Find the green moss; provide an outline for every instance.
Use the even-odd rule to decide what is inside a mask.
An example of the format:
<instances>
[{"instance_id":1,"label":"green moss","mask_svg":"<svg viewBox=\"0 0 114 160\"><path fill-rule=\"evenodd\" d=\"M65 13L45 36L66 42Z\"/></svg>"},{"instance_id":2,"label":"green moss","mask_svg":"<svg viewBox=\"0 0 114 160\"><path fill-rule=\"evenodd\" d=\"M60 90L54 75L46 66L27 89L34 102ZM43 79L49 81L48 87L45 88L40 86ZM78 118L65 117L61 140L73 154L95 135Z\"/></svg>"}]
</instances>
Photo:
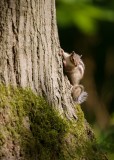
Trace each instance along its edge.
<instances>
[{"instance_id":1,"label":"green moss","mask_svg":"<svg viewBox=\"0 0 114 160\"><path fill-rule=\"evenodd\" d=\"M53 110L51 106L41 97L39 97L32 92L32 90L19 88L7 87L0 85L0 113L1 117L0 136L0 144L2 149L2 155L0 152L0 159L4 154L6 157L6 153L3 153L5 149L8 150L8 153L11 153L24 158L21 159L28 160L36 160L34 159L43 160L77 160L81 159L92 160L102 160L102 154L98 150L96 153L96 148L95 143L96 144L94 137L89 126L85 120L84 115L80 107L81 106L76 106L76 112L78 117L78 121L70 121L60 117L57 111ZM7 148L4 147L7 146Z\"/></svg>"},{"instance_id":2,"label":"green moss","mask_svg":"<svg viewBox=\"0 0 114 160\"><path fill-rule=\"evenodd\" d=\"M35 159L36 155L38 156L40 160L44 160L45 159L47 160L54 156L59 158L61 155L61 139L63 138L66 131L67 125L65 121L61 118L59 117L57 112L53 110L43 98L37 96L30 90L26 89L24 90L20 88L16 89L15 87L15 89L11 87L6 88L5 86L1 85L0 86L0 100L1 98L0 108L2 109L1 114L5 117L1 120L5 123L5 129L2 130L1 137L1 141L3 138L2 134L7 134L6 139L9 137L13 140L17 141L21 146L21 154L25 156L27 160L28 159Z\"/></svg>"}]
</instances>

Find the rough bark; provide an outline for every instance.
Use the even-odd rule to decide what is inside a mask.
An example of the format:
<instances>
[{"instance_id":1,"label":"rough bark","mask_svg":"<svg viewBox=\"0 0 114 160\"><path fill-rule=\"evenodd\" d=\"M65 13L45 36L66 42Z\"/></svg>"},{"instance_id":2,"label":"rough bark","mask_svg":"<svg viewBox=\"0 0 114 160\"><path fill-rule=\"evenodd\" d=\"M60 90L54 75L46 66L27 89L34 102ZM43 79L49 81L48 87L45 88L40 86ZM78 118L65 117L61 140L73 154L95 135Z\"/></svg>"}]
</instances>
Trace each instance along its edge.
<instances>
[{"instance_id":1,"label":"rough bark","mask_svg":"<svg viewBox=\"0 0 114 160\"><path fill-rule=\"evenodd\" d=\"M67 115L68 118L76 117L73 107L72 99L70 96L70 91L68 88L69 84L66 85L65 80L63 75L63 71L61 59L58 55L60 45L59 43L56 23L55 2L54 0L1 0L0 3L0 63L0 80L6 84L11 84L15 86L29 87L36 92L41 95L47 98L48 102L52 104L59 109L60 113Z\"/></svg>"}]
</instances>

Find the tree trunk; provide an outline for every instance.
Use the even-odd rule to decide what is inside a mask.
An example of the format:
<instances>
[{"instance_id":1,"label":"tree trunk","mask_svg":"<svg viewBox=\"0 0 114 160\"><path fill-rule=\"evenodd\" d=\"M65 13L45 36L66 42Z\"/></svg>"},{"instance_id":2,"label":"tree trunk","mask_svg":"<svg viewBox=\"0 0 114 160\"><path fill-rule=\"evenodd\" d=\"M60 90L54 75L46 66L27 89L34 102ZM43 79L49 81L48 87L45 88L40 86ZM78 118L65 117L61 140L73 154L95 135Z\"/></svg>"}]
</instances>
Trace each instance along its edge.
<instances>
[{"instance_id":1,"label":"tree trunk","mask_svg":"<svg viewBox=\"0 0 114 160\"><path fill-rule=\"evenodd\" d=\"M0 0L0 32L1 36L0 41L0 80L6 84L6 85L11 84L15 86L29 87L40 95L42 95L47 98L48 102L52 104L58 109L61 114L65 114L68 118L76 117L73 107L72 99L70 96L70 91L66 85L65 80L63 75L62 60L58 55L60 46L58 38L57 28L56 24L55 1L53 0L46 0L48 1L42 0L43 1L37 0L26 0L28 1L20 0Z\"/></svg>"},{"instance_id":2,"label":"tree trunk","mask_svg":"<svg viewBox=\"0 0 114 160\"><path fill-rule=\"evenodd\" d=\"M82 118L77 116L77 112L74 108L75 105L72 99L71 94L70 85L67 77L64 77L63 70L62 60L58 54L60 50L60 46L56 24L55 1L53 0L1 0L0 3L0 81L6 85L20 86L24 88L30 88L39 95L44 97L55 109L59 111L60 115L69 119L76 125L77 131L84 127L84 131L87 137L89 137L89 141L91 141L91 130L85 122L85 118L82 122L81 120ZM76 137L69 134L64 142L64 147L68 148L66 149L65 154L68 152L70 159L75 159L72 154L72 148L74 149L77 142L75 141ZM76 124L78 120L81 124L81 128ZM81 154L81 159L85 160L88 158L84 158ZM78 111L80 116L80 111Z\"/></svg>"}]
</instances>

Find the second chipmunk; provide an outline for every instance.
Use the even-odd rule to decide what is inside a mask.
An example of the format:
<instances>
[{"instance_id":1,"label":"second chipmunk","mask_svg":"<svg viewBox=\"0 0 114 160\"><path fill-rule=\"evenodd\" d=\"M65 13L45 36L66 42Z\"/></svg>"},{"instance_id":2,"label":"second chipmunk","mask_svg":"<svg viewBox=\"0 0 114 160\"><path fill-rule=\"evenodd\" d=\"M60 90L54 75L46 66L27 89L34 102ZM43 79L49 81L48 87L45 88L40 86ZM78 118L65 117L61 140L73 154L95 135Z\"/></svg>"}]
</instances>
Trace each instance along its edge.
<instances>
[{"instance_id":1,"label":"second chipmunk","mask_svg":"<svg viewBox=\"0 0 114 160\"><path fill-rule=\"evenodd\" d=\"M85 101L88 95L87 94L84 90L84 87L83 86L79 84L81 79L82 79L84 74L85 66L81 58L81 56L80 56L73 51L71 54L69 54L65 52L63 52L65 51L61 49L60 54L63 58L63 63L64 71L66 74L72 86L72 90L71 93L74 101L75 101L80 104L81 103Z\"/></svg>"}]
</instances>

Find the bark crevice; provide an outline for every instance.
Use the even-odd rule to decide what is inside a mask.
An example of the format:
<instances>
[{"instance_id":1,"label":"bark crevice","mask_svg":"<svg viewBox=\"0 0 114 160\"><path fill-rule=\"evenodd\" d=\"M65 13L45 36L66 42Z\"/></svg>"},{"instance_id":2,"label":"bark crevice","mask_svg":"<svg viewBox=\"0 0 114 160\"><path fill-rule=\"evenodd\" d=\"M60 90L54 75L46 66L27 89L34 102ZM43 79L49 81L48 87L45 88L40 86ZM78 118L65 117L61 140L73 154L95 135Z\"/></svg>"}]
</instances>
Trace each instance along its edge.
<instances>
[{"instance_id":1,"label":"bark crevice","mask_svg":"<svg viewBox=\"0 0 114 160\"><path fill-rule=\"evenodd\" d=\"M71 119L77 116L76 115L74 107L74 104L72 100L68 85L68 80L65 80L64 76L63 71L62 61L58 54L60 49L60 47L57 30L55 12L55 2L51 0L47 1L37 1L33 0L29 2L28 0L24 2L19 0L18 1L14 0L15 1L10 1L5 4L5 6L1 4L3 12L0 18L2 19L1 24L3 24L1 28L1 33L3 37L0 42L1 48L1 54L0 63L2 63L0 70L1 74L1 82L5 81L6 84L18 85L24 87L29 87L40 95L46 97L50 104L60 111L60 114L67 115L67 117ZM4 4L4 0L0 2L2 4Z\"/></svg>"}]
</instances>

